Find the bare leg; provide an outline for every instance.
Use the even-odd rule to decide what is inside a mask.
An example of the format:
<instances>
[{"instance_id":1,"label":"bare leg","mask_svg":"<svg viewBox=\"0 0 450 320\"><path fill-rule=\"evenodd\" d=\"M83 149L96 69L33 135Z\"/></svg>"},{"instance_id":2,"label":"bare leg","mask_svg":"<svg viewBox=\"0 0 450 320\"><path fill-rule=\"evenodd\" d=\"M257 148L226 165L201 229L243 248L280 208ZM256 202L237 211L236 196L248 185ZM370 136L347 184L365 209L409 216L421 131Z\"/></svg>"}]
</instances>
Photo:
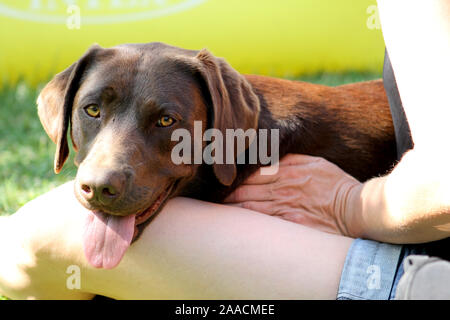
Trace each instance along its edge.
<instances>
[{"instance_id":1,"label":"bare leg","mask_svg":"<svg viewBox=\"0 0 450 320\"><path fill-rule=\"evenodd\" d=\"M13 216L0 220L0 255L5 258L0 266L0 292L12 298L90 298L95 293L114 298L135 299L302 299L335 299L345 258L352 239L324 233L276 218L244 209L202 202L185 198L173 198L145 230L140 239L130 247L120 265L112 270L94 269L87 264L83 254L81 238L86 211L73 196L72 183L68 183L29 203ZM66 285L69 276L66 272L70 264L80 267L81 289L69 290Z\"/></svg>"}]
</instances>

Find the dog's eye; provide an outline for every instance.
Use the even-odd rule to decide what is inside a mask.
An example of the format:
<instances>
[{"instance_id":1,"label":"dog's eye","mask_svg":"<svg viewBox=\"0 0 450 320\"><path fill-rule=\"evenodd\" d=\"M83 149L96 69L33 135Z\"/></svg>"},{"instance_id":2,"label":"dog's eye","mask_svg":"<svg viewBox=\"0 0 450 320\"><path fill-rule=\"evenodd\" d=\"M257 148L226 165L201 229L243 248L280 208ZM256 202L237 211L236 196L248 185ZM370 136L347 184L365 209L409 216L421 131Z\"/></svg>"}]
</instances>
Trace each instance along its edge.
<instances>
[{"instance_id":1,"label":"dog's eye","mask_svg":"<svg viewBox=\"0 0 450 320\"><path fill-rule=\"evenodd\" d=\"M98 105L93 104L84 108L85 112L91 117L98 118L100 115L100 109Z\"/></svg>"},{"instance_id":2,"label":"dog's eye","mask_svg":"<svg viewBox=\"0 0 450 320\"><path fill-rule=\"evenodd\" d=\"M174 124L176 120L173 118L169 116L163 116L158 120L157 125L157 126L162 127L168 127Z\"/></svg>"}]
</instances>

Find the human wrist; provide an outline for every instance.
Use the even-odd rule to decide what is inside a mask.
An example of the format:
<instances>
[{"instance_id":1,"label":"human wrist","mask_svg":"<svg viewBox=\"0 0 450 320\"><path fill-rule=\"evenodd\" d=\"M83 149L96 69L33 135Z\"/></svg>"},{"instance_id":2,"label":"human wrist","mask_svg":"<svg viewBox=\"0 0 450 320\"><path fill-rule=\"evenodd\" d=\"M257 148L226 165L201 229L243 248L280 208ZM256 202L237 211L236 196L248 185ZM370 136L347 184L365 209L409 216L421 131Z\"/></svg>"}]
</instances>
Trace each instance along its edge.
<instances>
[{"instance_id":1,"label":"human wrist","mask_svg":"<svg viewBox=\"0 0 450 320\"><path fill-rule=\"evenodd\" d=\"M345 235L354 238L358 238L362 237L364 233L363 220L361 215L362 211L361 194L363 188L363 184L358 182L359 183L347 184L344 196L342 210L343 210L341 215L342 219L342 227Z\"/></svg>"},{"instance_id":2,"label":"human wrist","mask_svg":"<svg viewBox=\"0 0 450 320\"><path fill-rule=\"evenodd\" d=\"M386 184L388 176L374 178L364 183L363 183L358 191L353 197L358 197L356 211L353 216L353 222L357 231L357 236L361 238L370 239L385 242L391 242L395 236L395 227L392 222L391 212L389 210L386 198Z\"/></svg>"}]
</instances>

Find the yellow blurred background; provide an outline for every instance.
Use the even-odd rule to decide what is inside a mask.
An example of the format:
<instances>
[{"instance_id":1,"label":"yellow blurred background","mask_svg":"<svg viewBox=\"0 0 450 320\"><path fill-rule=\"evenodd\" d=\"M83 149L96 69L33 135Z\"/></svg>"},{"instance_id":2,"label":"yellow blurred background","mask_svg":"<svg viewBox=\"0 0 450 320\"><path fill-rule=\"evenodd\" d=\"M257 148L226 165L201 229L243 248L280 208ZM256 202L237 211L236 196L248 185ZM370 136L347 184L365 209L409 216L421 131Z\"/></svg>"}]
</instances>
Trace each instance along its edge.
<instances>
[{"instance_id":1,"label":"yellow blurred background","mask_svg":"<svg viewBox=\"0 0 450 320\"><path fill-rule=\"evenodd\" d=\"M96 43L106 47L124 43L161 41L173 45L191 49L207 48L218 56L224 57L235 68L242 73L254 73L285 77L293 77L308 73L323 72L361 71L381 72L384 53L384 44L381 31L377 24L375 0L77 0L0 0L0 84L13 84L21 79L32 85L48 80L52 75L63 70L82 55L91 44Z\"/></svg>"}]
</instances>

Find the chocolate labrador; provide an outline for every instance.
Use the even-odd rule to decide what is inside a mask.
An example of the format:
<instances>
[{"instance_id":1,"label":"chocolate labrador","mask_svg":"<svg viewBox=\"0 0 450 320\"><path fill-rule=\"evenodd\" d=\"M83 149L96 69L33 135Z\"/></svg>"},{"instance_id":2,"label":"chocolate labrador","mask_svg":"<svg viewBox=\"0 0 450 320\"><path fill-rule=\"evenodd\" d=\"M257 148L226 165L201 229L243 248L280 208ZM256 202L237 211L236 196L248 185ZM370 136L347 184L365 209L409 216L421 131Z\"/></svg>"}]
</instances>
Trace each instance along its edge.
<instances>
[{"instance_id":1,"label":"chocolate labrador","mask_svg":"<svg viewBox=\"0 0 450 320\"><path fill-rule=\"evenodd\" d=\"M331 87L254 75L241 75L223 59L215 57L205 49L200 51L187 50L159 43L121 45L111 48L91 47L80 59L55 77L43 90L38 99L38 114L47 134L57 145L54 166L56 174L60 171L69 154L67 135L69 130L76 155L75 162L78 167L74 192L77 198L91 213L86 224L84 246L87 259L95 267L112 268L118 264L129 245L168 199L180 195L209 201L220 202L247 177L262 165L259 160L255 163L187 163L175 164L171 157L173 148L179 143L171 138L175 130L182 129L194 136L195 122L200 123L203 131L213 128L225 133L227 129L277 129L279 136L279 156L295 153L324 157L361 181L388 171L396 160L396 149L393 125L388 103L381 80ZM207 142L202 140L200 148L207 148ZM249 138L245 145L246 153L251 142ZM230 152L229 146L223 146L223 152Z\"/></svg>"}]
</instances>

